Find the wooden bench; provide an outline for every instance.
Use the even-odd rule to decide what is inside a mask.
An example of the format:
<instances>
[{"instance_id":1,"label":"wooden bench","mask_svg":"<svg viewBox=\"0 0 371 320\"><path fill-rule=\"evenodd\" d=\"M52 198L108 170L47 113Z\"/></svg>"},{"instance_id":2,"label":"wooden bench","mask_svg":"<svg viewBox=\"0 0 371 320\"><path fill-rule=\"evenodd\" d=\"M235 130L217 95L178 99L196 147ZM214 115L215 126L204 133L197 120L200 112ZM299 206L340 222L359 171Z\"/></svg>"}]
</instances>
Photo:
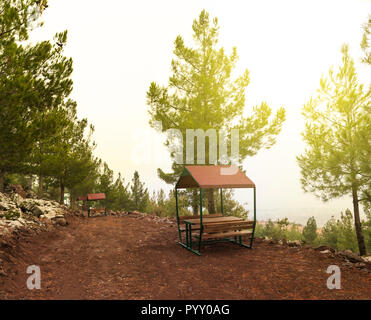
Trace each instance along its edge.
<instances>
[{"instance_id":1,"label":"wooden bench","mask_svg":"<svg viewBox=\"0 0 371 320\"><path fill-rule=\"evenodd\" d=\"M220 215L209 217L205 215L202 220L202 230L201 227L201 220L196 216L184 217L182 220L185 225L183 229L185 232L185 242L183 242L180 235L180 241L179 243L188 249L200 255L200 249L202 241L230 241L232 242L248 248L252 248L252 244L254 231L255 221L246 221L239 217L231 216L222 216ZM193 238L198 238L198 251L194 246ZM250 244L248 245L243 243L243 239L246 240L246 238L250 240Z\"/></svg>"},{"instance_id":2,"label":"wooden bench","mask_svg":"<svg viewBox=\"0 0 371 320\"><path fill-rule=\"evenodd\" d=\"M193 219L200 219L200 215L189 215L187 216L179 216L180 231L183 232L186 230L184 220ZM222 217L222 213L214 213L216 214L211 214L203 215L203 219L207 219L212 218ZM198 224L199 225L192 226L192 230L200 230L200 225Z\"/></svg>"},{"instance_id":3,"label":"wooden bench","mask_svg":"<svg viewBox=\"0 0 371 320\"><path fill-rule=\"evenodd\" d=\"M229 222L224 222L212 224L207 224L207 223L203 225L203 232L201 236L203 240L223 238L236 237L246 237L250 238L252 234L252 230L254 225L254 221L233 221ZM198 237L197 235L194 236Z\"/></svg>"},{"instance_id":4,"label":"wooden bench","mask_svg":"<svg viewBox=\"0 0 371 320\"><path fill-rule=\"evenodd\" d=\"M105 208L90 208L90 214L104 214L106 212Z\"/></svg>"}]
</instances>

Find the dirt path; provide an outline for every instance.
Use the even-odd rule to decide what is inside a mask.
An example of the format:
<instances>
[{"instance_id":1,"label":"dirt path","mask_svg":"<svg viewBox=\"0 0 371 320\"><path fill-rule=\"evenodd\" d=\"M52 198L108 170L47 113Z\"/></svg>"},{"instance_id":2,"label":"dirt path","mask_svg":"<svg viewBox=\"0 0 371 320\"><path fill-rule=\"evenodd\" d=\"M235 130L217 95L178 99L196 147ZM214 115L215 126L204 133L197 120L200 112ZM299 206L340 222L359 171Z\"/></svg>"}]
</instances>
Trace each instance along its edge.
<instances>
[{"instance_id":1,"label":"dirt path","mask_svg":"<svg viewBox=\"0 0 371 320\"><path fill-rule=\"evenodd\" d=\"M204 247L203 256L199 257L176 244L177 234L175 225L129 216L111 217L75 218L69 226L25 238L12 252L11 262L7 262L7 276L0 277L0 299L371 299L371 274L365 270L351 269L342 266L342 262L327 257L311 249L298 249L257 241L253 251L231 244L216 244ZM341 290L328 290L325 282L329 276L325 271L330 264L337 264L342 268ZM39 265L41 270L41 290L27 290L26 285L27 274L25 269L30 265Z\"/></svg>"}]
</instances>

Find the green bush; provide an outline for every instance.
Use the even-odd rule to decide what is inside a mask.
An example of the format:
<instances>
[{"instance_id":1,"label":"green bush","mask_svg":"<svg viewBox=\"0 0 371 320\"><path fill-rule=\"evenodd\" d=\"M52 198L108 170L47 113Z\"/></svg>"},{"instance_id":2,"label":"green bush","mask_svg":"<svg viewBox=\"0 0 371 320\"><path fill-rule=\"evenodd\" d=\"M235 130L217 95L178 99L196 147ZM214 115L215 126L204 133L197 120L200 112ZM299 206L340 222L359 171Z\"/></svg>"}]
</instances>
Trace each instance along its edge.
<instances>
[{"instance_id":1,"label":"green bush","mask_svg":"<svg viewBox=\"0 0 371 320\"><path fill-rule=\"evenodd\" d=\"M353 216L350 210L348 209L343 213L342 211L340 220L337 220L333 217L326 223L322 231L320 239L321 244L325 244L338 250L350 250L357 253L359 252L357 239L353 221Z\"/></svg>"},{"instance_id":2,"label":"green bush","mask_svg":"<svg viewBox=\"0 0 371 320\"><path fill-rule=\"evenodd\" d=\"M20 215L19 211L11 210L6 211L3 215L4 216L6 220L17 220L20 216Z\"/></svg>"},{"instance_id":3,"label":"green bush","mask_svg":"<svg viewBox=\"0 0 371 320\"><path fill-rule=\"evenodd\" d=\"M306 226L303 229L302 235L305 242L306 243L310 244L314 244L318 236L317 231L317 225L316 221L314 217L310 217L307 222Z\"/></svg>"}]
</instances>

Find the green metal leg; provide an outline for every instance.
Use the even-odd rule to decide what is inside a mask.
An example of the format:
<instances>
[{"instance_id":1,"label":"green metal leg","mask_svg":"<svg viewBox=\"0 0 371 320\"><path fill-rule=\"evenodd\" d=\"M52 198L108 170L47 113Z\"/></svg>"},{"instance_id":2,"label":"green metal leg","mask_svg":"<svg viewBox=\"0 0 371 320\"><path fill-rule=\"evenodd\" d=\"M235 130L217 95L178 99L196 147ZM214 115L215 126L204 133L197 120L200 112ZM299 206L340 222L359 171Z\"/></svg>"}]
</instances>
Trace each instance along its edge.
<instances>
[{"instance_id":1,"label":"green metal leg","mask_svg":"<svg viewBox=\"0 0 371 320\"><path fill-rule=\"evenodd\" d=\"M189 235L188 230L189 226L188 228L188 224L186 224L186 232L185 230L186 234L186 246L189 247L189 242L188 244L189 238L188 240Z\"/></svg>"},{"instance_id":2,"label":"green metal leg","mask_svg":"<svg viewBox=\"0 0 371 320\"><path fill-rule=\"evenodd\" d=\"M201 255L200 250L200 240L199 242L199 246L198 250L193 249L192 236L192 230L191 225L188 225L187 222L185 226L186 230L185 229L186 237L186 243L183 243L180 238L180 240L178 243L183 247L192 252L198 255Z\"/></svg>"},{"instance_id":3,"label":"green metal leg","mask_svg":"<svg viewBox=\"0 0 371 320\"><path fill-rule=\"evenodd\" d=\"M235 239L226 238L226 240L239 245L246 248L252 249L251 243L250 246L245 244L241 241L242 242L238 241L234 240Z\"/></svg>"},{"instance_id":4,"label":"green metal leg","mask_svg":"<svg viewBox=\"0 0 371 320\"><path fill-rule=\"evenodd\" d=\"M199 237L198 249L199 253L201 249L202 237L202 233L203 231L201 227Z\"/></svg>"},{"instance_id":5,"label":"green metal leg","mask_svg":"<svg viewBox=\"0 0 371 320\"><path fill-rule=\"evenodd\" d=\"M252 248L253 244L254 236L254 232L253 230L252 236L250 242L250 248Z\"/></svg>"},{"instance_id":6,"label":"green metal leg","mask_svg":"<svg viewBox=\"0 0 371 320\"><path fill-rule=\"evenodd\" d=\"M189 231L189 237L188 235L189 241L189 246L191 250L192 248L192 235L191 226L190 224L188 229Z\"/></svg>"},{"instance_id":7,"label":"green metal leg","mask_svg":"<svg viewBox=\"0 0 371 320\"><path fill-rule=\"evenodd\" d=\"M188 250L200 256L201 256L201 253L200 252L189 247L185 244L181 242L179 242L179 244Z\"/></svg>"}]
</instances>

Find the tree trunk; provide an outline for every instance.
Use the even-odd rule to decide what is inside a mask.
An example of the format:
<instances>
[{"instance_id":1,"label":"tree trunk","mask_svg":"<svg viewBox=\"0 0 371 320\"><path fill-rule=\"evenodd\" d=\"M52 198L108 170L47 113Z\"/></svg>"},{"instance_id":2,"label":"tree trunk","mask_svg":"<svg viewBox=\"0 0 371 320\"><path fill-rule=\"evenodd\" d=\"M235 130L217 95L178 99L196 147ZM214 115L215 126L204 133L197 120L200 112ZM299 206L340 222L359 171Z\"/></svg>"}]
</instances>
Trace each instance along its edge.
<instances>
[{"instance_id":1,"label":"tree trunk","mask_svg":"<svg viewBox=\"0 0 371 320\"><path fill-rule=\"evenodd\" d=\"M199 206L196 204L194 204L193 207L193 215L199 215Z\"/></svg>"},{"instance_id":2,"label":"tree trunk","mask_svg":"<svg viewBox=\"0 0 371 320\"><path fill-rule=\"evenodd\" d=\"M0 171L0 192L4 192L4 179L5 173L4 171Z\"/></svg>"},{"instance_id":3,"label":"tree trunk","mask_svg":"<svg viewBox=\"0 0 371 320\"><path fill-rule=\"evenodd\" d=\"M38 185L39 183L38 190L38 198L41 199L43 195L43 174L42 176L40 173L39 178Z\"/></svg>"},{"instance_id":4,"label":"tree trunk","mask_svg":"<svg viewBox=\"0 0 371 320\"><path fill-rule=\"evenodd\" d=\"M213 214L216 213L215 207L214 194L214 189L208 189L208 208L209 214Z\"/></svg>"},{"instance_id":5,"label":"tree trunk","mask_svg":"<svg viewBox=\"0 0 371 320\"><path fill-rule=\"evenodd\" d=\"M361 223L360 219L359 208L358 191L357 186L353 183L352 190L353 206L354 210L355 228L358 242L359 250L361 256L366 255L366 248L364 238L363 236Z\"/></svg>"},{"instance_id":6,"label":"tree trunk","mask_svg":"<svg viewBox=\"0 0 371 320\"><path fill-rule=\"evenodd\" d=\"M31 174L28 181L28 186L29 190L32 190L33 184L33 180L34 178L32 174Z\"/></svg>"},{"instance_id":7,"label":"tree trunk","mask_svg":"<svg viewBox=\"0 0 371 320\"><path fill-rule=\"evenodd\" d=\"M65 187L63 183L60 183L60 204L64 204L64 197Z\"/></svg>"},{"instance_id":8,"label":"tree trunk","mask_svg":"<svg viewBox=\"0 0 371 320\"><path fill-rule=\"evenodd\" d=\"M199 196L197 190L194 190L192 194L192 203L193 215L199 215Z\"/></svg>"},{"instance_id":9,"label":"tree trunk","mask_svg":"<svg viewBox=\"0 0 371 320\"><path fill-rule=\"evenodd\" d=\"M74 196L70 195L70 207L76 209L76 198Z\"/></svg>"}]
</instances>

